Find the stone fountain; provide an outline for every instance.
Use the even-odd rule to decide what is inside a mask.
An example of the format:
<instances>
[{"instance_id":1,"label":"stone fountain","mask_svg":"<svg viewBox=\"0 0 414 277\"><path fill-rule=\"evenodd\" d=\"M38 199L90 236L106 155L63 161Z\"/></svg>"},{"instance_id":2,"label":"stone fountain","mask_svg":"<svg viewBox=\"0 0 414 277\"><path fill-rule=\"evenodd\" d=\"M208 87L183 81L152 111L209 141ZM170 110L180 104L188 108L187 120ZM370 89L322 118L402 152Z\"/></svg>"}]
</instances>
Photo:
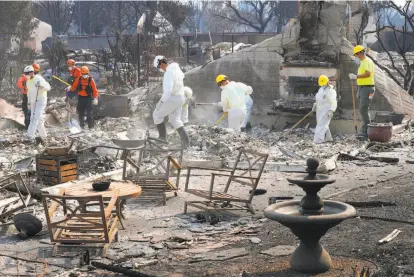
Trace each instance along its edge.
<instances>
[{"instance_id":1,"label":"stone fountain","mask_svg":"<svg viewBox=\"0 0 414 277\"><path fill-rule=\"evenodd\" d=\"M306 194L301 201L296 200L273 204L267 207L264 212L265 216L270 219L278 222L291 229L292 233L300 239L300 244L293 253L290 260L290 264L293 270L305 273L320 273L328 271L332 264L331 258L329 254L319 242L329 229L337 225L346 219L356 217L356 209L350 205L341 202L331 201L324 201L318 196L318 192L326 185L334 183L336 179L331 179L326 175L317 175L316 172L319 165L319 161L315 159L311 158L307 160L307 169L308 175L294 177L286 179L290 182L299 186L304 190Z\"/></svg>"}]
</instances>

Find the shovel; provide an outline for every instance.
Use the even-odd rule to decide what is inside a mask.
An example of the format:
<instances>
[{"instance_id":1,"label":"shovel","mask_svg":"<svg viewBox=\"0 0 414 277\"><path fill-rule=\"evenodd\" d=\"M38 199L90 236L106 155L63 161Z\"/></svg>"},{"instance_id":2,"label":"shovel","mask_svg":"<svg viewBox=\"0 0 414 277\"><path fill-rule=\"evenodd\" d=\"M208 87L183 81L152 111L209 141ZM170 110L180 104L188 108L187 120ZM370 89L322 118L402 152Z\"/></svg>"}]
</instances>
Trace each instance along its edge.
<instances>
[{"instance_id":1,"label":"shovel","mask_svg":"<svg viewBox=\"0 0 414 277\"><path fill-rule=\"evenodd\" d=\"M228 114L228 112L224 112L222 115L215 123L216 127ZM168 136L173 134L175 131L175 129L172 130L167 134Z\"/></svg>"},{"instance_id":2,"label":"shovel","mask_svg":"<svg viewBox=\"0 0 414 277\"><path fill-rule=\"evenodd\" d=\"M67 125L71 134L75 134L80 133L82 132L82 128L80 126L79 122L75 119L71 118L70 111L70 103L68 102L66 103L67 117ZM53 78L68 86L70 86L71 85L60 78L54 75L52 75Z\"/></svg>"},{"instance_id":3,"label":"shovel","mask_svg":"<svg viewBox=\"0 0 414 277\"><path fill-rule=\"evenodd\" d=\"M310 115L314 112L312 111L307 114L299 121L293 126L285 133L280 136L277 141L277 142L284 138L286 135L290 133L290 131L294 129L295 128Z\"/></svg>"},{"instance_id":4,"label":"shovel","mask_svg":"<svg viewBox=\"0 0 414 277\"><path fill-rule=\"evenodd\" d=\"M66 103L67 115L67 125L71 134L77 134L82 132L82 129L79 124L77 120L72 118L71 119L70 106L69 102Z\"/></svg>"},{"instance_id":5,"label":"shovel","mask_svg":"<svg viewBox=\"0 0 414 277\"><path fill-rule=\"evenodd\" d=\"M358 135L357 125L356 114L356 106L355 101L354 84L352 79L351 81L352 96L353 104L353 110L354 120L354 124L356 135Z\"/></svg>"}]
</instances>

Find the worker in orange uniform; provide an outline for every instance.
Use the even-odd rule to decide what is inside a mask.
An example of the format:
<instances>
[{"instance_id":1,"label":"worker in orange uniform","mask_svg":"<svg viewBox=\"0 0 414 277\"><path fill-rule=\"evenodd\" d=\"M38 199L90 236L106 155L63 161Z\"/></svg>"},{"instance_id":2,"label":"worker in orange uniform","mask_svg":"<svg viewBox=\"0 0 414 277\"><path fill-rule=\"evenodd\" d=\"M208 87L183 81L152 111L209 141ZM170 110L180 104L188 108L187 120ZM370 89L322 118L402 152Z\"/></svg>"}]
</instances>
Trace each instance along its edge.
<instances>
[{"instance_id":1,"label":"worker in orange uniform","mask_svg":"<svg viewBox=\"0 0 414 277\"><path fill-rule=\"evenodd\" d=\"M67 61L67 65L69 70L69 74L68 83L71 85L66 88L66 95L67 99L65 100L68 100L68 98L71 98L77 94L71 93L70 94L72 86L78 77L79 78L81 75L81 70L74 64L76 64L75 60L71 59L68 59Z\"/></svg>"},{"instance_id":2,"label":"worker in orange uniform","mask_svg":"<svg viewBox=\"0 0 414 277\"><path fill-rule=\"evenodd\" d=\"M34 75L36 75L40 73L40 65L36 63L32 63L34 64L32 65L34 70Z\"/></svg>"},{"instance_id":3,"label":"worker in orange uniform","mask_svg":"<svg viewBox=\"0 0 414 277\"><path fill-rule=\"evenodd\" d=\"M23 71L24 74L22 74L17 83L17 87L21 89L22 93L22 108L24 115L24 122L26 129L27 130L30 124L30 118L31 112L28 108L27 86L27 82L29 78L29 74L32 70L32 67L28 66L26 66Z\"/></svg>"},{"instance_id":4,"label":"worker in orange uniform","mask_svg":"<svg viewBox=\"0 0 414 277\"><path fill-rule=\"evenodd\" d=\"M98 91L95 82L92 77L89 76L89 70L87 66L82 66L80 70L81 72L81 77L76 79L71 88L71 92L77 92L78 96L78 104L77 108L79 117L79 123L82 129L84 128L85 122L84 118L86 113L88 128L91 129L93 128L92 105L98 105Z\"/></svg>"}]
</instances>

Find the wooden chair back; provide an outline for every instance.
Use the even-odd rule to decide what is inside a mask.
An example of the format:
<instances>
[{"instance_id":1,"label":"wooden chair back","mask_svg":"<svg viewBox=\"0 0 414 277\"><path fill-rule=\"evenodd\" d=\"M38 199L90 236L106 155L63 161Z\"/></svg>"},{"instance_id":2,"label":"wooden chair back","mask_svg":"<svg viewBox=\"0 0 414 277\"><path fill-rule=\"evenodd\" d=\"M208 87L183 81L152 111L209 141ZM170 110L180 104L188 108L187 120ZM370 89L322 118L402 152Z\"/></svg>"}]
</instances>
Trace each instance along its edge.
<instances>
[{"instance_id":1,"label":"wooden chair back","mask_svg":"<svg viewBox=\"0 0 414 277\"><path fill-rule=\"evenodd\" d=\"M231 183L235 182L244 185L251 186L251 192L249 196L249 202L251 202L261 178L265 166L269 155L242 148L239 151L238 155L226 184L224 192L227 193L230 187ZM239 177L248 177L246 178L237 178Z\"/></svg>"},{"instance_id":2,"label":"wooden chair back","mask_svg":"<svg viewBox=\"0 0 414 277\"><path fill-rule=\"evenodd\" d=\"M65 196L62 188L58 195L43 194L42 197L51 242L90 243L110 243L109 230L109 222L112 216L110 212L106 213L103 199L101 195L93 196ZM86 206L92 202L100 208L96 211L86 211ZM57 213L60 206L62 209Z\"/></svg>"},{"instance_id":3,"label":"wooden chair back","mask_svg":"<svg viewBox=\"0 0 414 277\"><path fill-rule=\"evenodd\" d=\"M137 173L136 179L153 179L158 178L161 180L168 180L175 175L176 178L176 182L178 185L180 175L182 159L183 159L183 149L165 149L145 148L140 151L138 164L139 166Z\"/></svg>"}]
</instances>

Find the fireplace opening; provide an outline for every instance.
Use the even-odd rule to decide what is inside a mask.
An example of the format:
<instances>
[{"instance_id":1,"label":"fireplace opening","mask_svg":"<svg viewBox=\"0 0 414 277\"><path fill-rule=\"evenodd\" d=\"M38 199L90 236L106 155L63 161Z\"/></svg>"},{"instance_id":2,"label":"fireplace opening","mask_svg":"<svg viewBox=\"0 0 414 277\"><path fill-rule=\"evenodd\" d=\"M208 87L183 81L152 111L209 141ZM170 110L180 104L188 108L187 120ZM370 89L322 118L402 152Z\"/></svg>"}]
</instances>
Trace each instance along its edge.
<instances>
[{"instance_id":1,"label":"fireplace opening","mask_svg":"<svg viewBox=\"0 0 414 277\"><path fill-rule=\"evenodd\" d=\"M289 98L292 100L297 100L314 101L314 98L319 89L318 82L318 78L312 77L302 77L290 76L289 79L289 85L291 94Z\"/></svg>"}]
</instances>

